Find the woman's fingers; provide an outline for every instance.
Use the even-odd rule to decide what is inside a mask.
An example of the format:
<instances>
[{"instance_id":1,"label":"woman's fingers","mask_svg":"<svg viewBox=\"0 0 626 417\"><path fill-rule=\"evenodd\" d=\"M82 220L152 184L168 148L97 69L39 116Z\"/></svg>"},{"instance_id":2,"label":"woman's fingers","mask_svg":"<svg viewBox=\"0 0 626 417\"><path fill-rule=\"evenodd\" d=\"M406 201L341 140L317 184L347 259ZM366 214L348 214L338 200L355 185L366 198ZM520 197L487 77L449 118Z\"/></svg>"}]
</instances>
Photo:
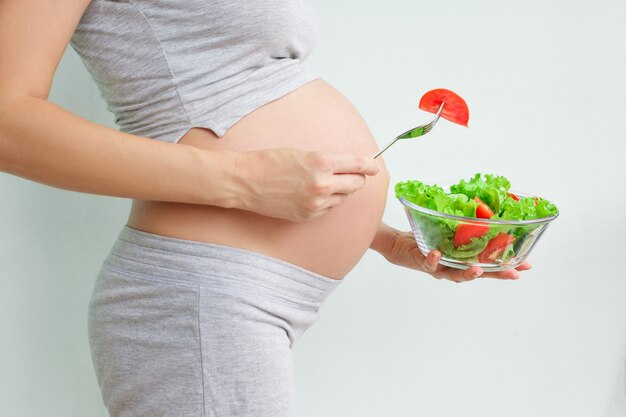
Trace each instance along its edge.
<instances>
[{"instance_id":1,"label":"woman's fingers","mask_svg":"<svg viewBox=\"0 0 626 417\"><path fill-rule=\"evenodd\" d=\"M349 154L323 154L312 152L310 157L313 179L310 185L313 201L311 205L317 210L326 212L328 208L336 206L342 203L347 195L352 194L365 186L366 176L378 174L379 168L378 162L364 156Z\"/></svg>"},{"instance_id":2,"label":"woman's fingers","mask_svg":"<svg viewBox=\"0 0 626 417\"><path fill-rule=\"evenodd\" d=\"M423 268L427 272L432 273L436 272L439 265L438 263L441 257L441 253L436 250L432 250L425 259Z\"/></svg>"},{"instance_id":3,"label":"woman's fingers","mask_svg":"<svg viewBox=\"0 0 626 417\"><path fill-rule=\"evenodd\" d=\"M513 280L519 278L519 272L515 269L509 269L507 270L494 272L490 272L483 274L483 277L487 278L506 279Z\"/></svg>"},{"instance_id":4,"label":"woman's fingers","mask_svg":"<svg viewBox=\"0 0 626 417\"><path fill-rule=\"evenodd\" d=\"M348 196L348 194L333 194L327 198L324 204L320 207L320 211L322 211L326 212L331 208L335 207L343 203Z\"/></svg>"},{"instance_id":5,"label":"woman's fingers","mask_svg":"<svg viewBox=\"0 0 626 417\"><path fill-rule=\"evenodd\" d=\"M442 254L436 250L432 250L426 257L423 264L423 270L428 273L429 273L434 277L440 279L445 279L457 282L464 282L472 280L480 276L484 272L480 267L471 267L465 270L451 268L438 264Z\"/></svg>"},{"instance_id":6,"label":"woman's fingers","mask_svg":"<svg viewBox=\"0 0 626 417\"><path fill-rule=\"evenodd\" d=\"M487 273L484 274L484 277L490 278L505 279L514 280L519 278L519 271L523 271L528 270L532 268L531 264L527 262L524 262L514 269L510 269L502 271Z\"/></svg>"},{"instance_id":7,"label":"woman's fingers","mask_svg":"<svg viewBox=\"0 0 626 417\"><path fill-rule=\"evenodd\" d=\"M366 176L363 174L337 174L332 176L332 184L330 188L329 187L329 192L333 194L349 194L354 192L362 188L365 184L366 180Z\"/></svg>"},{"instance_id":8,"label":"woman's fingers","mask_svg":"<svg viewBox=\"0 0 626 417\"><path fill-rule=\"evenodd\" d=\"M442 269L440 273L445 278L458 282L463 282L479 278L490 278L512 280L519 278L519 273L516 269L512 269L495 272L484 272L480 267L471 267L465 270L460 270L449 268Z\"/></svg>"},{"instance_id":9,"label":"woman's fingers","mask_svg":"<svg viewBox=\"0 0 626 417\"><path fill-rule=\"evenodd\" d=\"M494 272L484 272L480 267L472 267L466 270L455 270L451 268L444 269L441 274L449 274L450 278L455 281L462 280L466 281L477 278L489 278L511 280L515 280L519 278L519 273L520 269L511 269ZM461 274L457 271L463 272Z\"/></svg>"},{"instance_id":10,"label":"woman's fingers","mask_svg":"<svg viewBox=\"0 0 626 417\"><path fill-rule=\"evenodd\" d=\"M447 279L458 283L463 282L471 281L481 276L483 272L481 268L477 267L471 267L465 270L446 267L440 266L437 271L433 274L436 278L443 279Z\"/></svg>"},{"instance_id":11,"label":"woman's fingers","mask_svg":"<svg viewBox=\"0 0 626 417\"><path fill-rule=\"evenodd\" d=\"M473 280L477 278L489 278L511 280L519 279L519 271L523 271L531 269L532 265L528 262L524 262L514 269L510 269L502 271L492 272L486 272L480 267L474 266L464 270L446 267L438 264L442 254L436 250L432 250L424 260L423 270L438 279L445 279L457 282L465 282Z\"/></svg>"},{"instance_id":12,"label":"woman's fingers","mask_svg":"<svg viewBox=\"0 0 626 417\"><path fill-rule=\"evenodd\" d=\"M376 160L361 155L347 154L338 154L328 156L332 161L332 170L334 174L352 174L375 175L379 172L380 166Z\"/></svg>"}]
</instances>

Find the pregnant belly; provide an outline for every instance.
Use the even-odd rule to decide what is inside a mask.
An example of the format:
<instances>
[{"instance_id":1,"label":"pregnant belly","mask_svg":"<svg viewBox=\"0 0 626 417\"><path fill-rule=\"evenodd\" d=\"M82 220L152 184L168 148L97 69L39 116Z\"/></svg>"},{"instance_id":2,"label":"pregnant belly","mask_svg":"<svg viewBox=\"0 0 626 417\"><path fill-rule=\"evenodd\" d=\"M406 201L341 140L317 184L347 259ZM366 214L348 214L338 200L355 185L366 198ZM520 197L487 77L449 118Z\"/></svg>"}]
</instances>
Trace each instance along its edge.
<instances>
[{"instance_id":1,"label":"pregnant belly","mask_svg":"<svg viewBox=\"0 0 626 417\"><path fill-rule=\"evenodd\" d=\"M130 227L166 236L225 245L250 250L280 259L332 278L341 279L349 272L364 254L373 238L383 215L389 180L382 158L378 158L382 170L376 176L367 178L366 185L352 195L341 205L332 209L324 216L313 221L297 223L268 217L242 210L178 203L134 200L128 223ZM376 152L377 147L371 133L358 113L348 100L323 80L316 80L275 101L260 108L245 117L232 127L223 138L217 138L211 131L194 127L180 139L180 143L207 149L246 151L275 148L294 148L327 152L353 152L369 156Z\"/></svg>"}]
</instances>

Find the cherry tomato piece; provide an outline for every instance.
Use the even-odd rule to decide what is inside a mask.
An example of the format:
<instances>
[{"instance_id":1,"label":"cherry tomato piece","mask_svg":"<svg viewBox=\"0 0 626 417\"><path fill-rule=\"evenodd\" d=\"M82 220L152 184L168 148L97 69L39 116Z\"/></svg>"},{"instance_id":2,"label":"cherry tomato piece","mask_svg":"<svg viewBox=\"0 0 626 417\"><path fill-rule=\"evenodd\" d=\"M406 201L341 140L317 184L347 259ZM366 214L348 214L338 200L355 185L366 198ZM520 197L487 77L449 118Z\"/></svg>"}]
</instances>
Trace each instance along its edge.
<instances>
[{"instance_id":1,"label":"cherry tomato piece","mask_svg":"<svg viewBox=\"0 0 626 417\"><path fill-rule=\"evenodd\" d=\"M472 239L477 238L484 237L489 231L491 227L487 224L472 224L462 223L457 226L454 238L454 246L456 247L470 243Z\"/></svg>"},{"instance_id":2,"label":"cherry tomato piece","mask_svg":"<svg viewBox=\"0 0 626 417\"><path fill-rule=\"evenodd\" d=\"M505 252L505 251L516 239L515 237L504 233L499 233L489 241L486 247L478 256L479 262L484 263L490 263L494 261Z\"/></svg>"},{"instance_id":3,"label":"cherry tomato piece","mask_svg":"<svg viewBox=\"0 0 626 417\"><path fill-rule=\"evenodd\" d=\"M479 218L483 218L488 219L494 216L494 212L491 210L489 206L477 197L473 198L479 205L476 210L476 217Z\"/></svg>"}]
</instances>

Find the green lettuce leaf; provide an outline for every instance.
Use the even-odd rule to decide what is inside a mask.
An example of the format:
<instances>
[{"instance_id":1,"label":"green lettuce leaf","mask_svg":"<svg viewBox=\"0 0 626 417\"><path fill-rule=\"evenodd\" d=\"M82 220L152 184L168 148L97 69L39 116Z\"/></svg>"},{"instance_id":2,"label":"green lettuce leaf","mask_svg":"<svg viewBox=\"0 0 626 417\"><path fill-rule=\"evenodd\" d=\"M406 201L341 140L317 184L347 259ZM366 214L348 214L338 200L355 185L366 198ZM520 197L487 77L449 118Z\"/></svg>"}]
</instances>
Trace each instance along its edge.
<instances>
[{"instance_id":1,"label":"green lettuce leaf","mask_svg":"<svg viewBox=\"0 0 626 417\"><path fill-rule=\"evenodd\" d=\"M510 188L510 181L504 177L487 174L484 176L477 172L473 178L468 181L462 180L458 183L450 187L450 192L464 194L471 199L477 197L489 206L495 213L499 213L501 207L506 199L509 198L508 191Z\"/></svg>"},{"instance_id":2,"label":"green lettuce leaf","mask_svg":"<svg viewBox=\"0 0 626 417\"><path fill-rule=\"evenodd\" d=\"M414 180L397 183L395 187L396 198L402 197L412 203L432 210L452 215L468 217L474 217L478 204L463 193L447 194L442 187L435 185L431 186L418 181Z\"/></svg>"},{"instance_id":3,"label":"green lettuce leaf","mask_svg":"<svg viewBox=\"0 0 626 417\"><path fill-rule=\"evenodd\" d=\"M518 201L517 201L510 197L505 200L498 215L498 219L505 220L514 220L514 221L535 219L554 216L558 213L556 206L547 200L541 198L527 197L523 197Z\"/></svg>"}]
</instances>

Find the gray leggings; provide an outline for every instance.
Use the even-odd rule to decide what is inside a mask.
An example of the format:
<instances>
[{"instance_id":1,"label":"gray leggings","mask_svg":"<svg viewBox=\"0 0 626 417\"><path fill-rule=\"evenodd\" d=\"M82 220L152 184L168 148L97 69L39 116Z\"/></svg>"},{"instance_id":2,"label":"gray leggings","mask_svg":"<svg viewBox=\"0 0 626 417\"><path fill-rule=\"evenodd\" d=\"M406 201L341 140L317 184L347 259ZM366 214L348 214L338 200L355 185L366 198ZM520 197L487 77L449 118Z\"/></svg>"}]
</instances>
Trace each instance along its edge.
<instances>
[{"instance_id":1,"label":"gray leggings","mask_svg":"<svg viewBox=\"0 0 626 417\"><path fill-rule=\"evenodd\" d=\"M97 277L88 310L88 332L93 364L104 402L111 417L294 417L294 386L291 348L304 332L317 321L322 303L342 281L322 276L294 265L250 251L156 235L124 226Z\"/></svg>"}]
</instances>

